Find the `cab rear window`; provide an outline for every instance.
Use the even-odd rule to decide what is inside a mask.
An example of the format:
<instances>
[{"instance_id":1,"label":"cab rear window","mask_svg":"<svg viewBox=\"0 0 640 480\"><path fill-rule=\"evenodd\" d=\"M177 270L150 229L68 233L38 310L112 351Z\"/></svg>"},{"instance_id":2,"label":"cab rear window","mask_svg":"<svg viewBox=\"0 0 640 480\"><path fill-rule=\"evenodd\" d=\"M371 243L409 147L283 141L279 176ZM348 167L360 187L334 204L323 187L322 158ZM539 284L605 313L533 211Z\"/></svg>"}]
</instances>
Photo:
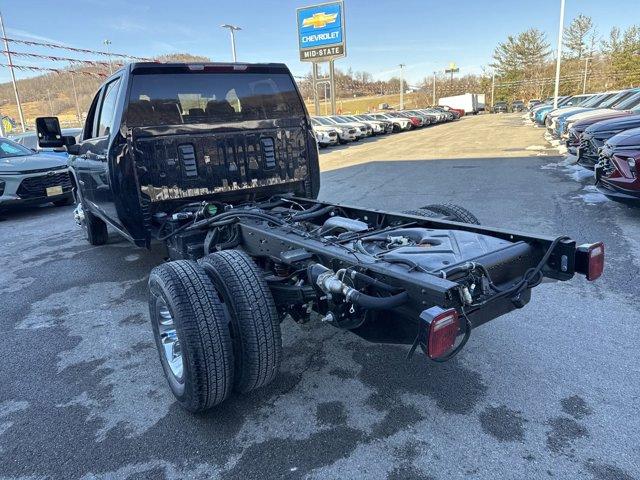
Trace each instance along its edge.
<instances>
[{"instance_id":1,"label":"cab rear window","mask_svg":"<svg viewBox=\"0 0 640 480\"><path fill-rule=\"evenodd\" d=\"M291 77L286 74L214 73L188 74L151 74L133 75L127 112L127 125L131 127L140 126L156 126L201 123L230 123L257 120L279 119L304 115L304 109Z\"/></svg>"}]
</instances>

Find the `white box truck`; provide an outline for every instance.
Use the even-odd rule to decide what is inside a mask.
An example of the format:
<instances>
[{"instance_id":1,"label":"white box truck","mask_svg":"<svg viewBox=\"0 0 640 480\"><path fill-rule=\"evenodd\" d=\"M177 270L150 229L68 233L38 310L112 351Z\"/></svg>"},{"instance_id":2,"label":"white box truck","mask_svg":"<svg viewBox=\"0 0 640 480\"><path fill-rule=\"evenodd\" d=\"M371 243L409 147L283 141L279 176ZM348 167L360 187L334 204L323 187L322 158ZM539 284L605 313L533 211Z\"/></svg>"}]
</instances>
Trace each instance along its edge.
<instances>
[{"instance_id":1,"label":"white box truck","mask_svg":"<svg viewBox=\"0 0 640 480\"><path fill-rule=\"evenodd\" d=\"M438 104L440 106L448 106L452 108L461 109L465 110L465 114L477 114L480 110L478 99L478 94L465 93L465 94L447 97L443 97L439 99Z\"/></svg>"}]
</instances>

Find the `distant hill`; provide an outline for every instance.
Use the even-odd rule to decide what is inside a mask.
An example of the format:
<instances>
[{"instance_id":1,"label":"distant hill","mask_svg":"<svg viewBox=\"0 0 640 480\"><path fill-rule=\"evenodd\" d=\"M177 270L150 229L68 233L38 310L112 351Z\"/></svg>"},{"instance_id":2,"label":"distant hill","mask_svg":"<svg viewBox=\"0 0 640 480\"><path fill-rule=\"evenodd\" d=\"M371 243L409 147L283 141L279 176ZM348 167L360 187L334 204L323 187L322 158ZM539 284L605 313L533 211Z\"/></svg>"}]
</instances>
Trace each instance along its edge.
<instances>
[{"instance_id":1,"label":"distant hill","mask_svg":"<svg viewBox=\"0 0 640 480\"><path fill-rule=\"evenodd\" d=\"M71 72L73 72L81 115L84 116L97 89L104 79L82 74L82 72L105 73L103 68L89 67L65 68L65 73L50 73L17 81L23 111L27 125L32 127L36 117L50 115L59 117L64 126L74 126L78 125L76 110L71 78ZM19 128L19 117L12 85L9 81L0 85L0 114L9 116L15 120ZM203 56L197 56L186 53L177 53L155 57L158 62L207 62L212 60Z\"/></svg>"}]
</instances>

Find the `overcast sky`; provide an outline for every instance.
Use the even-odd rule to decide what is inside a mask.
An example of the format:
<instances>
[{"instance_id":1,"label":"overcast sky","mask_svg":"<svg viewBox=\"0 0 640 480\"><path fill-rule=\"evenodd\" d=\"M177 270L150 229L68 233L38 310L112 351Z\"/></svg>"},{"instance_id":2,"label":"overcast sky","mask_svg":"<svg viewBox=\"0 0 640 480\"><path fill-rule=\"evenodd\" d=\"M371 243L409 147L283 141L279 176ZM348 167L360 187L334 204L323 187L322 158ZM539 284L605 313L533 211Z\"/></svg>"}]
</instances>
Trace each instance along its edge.
<instances>
[{"instance_id":1,"label":"overcast sky","mask_svg":"<svg viewBox=\"0 0 640 480\"><path fill-rule=\"evenodd\" d=\"M238 60L250 62L285 62L296 75L306 74L311 66L298 61L295 8L321 2L285 0L171 0L61 0L55 1L33 0L20 2L0 0L0 5L9 36L24 39L47 40L84 48L100 50L104 39L110 39L112 51L141 56L180 52L205 55L216 61L229 61L231 57L228 32L220 28L221 23L234 23L244 28L237 35ZM345 0L348 57L336 62L337 69L369 70L377 78L385 79L398 74L398 63L406 63L405 77L414 84L435 70L441 71L451 62L456 62L462 73L478 73L490 60L494 47L507 36L534 26L546 32L549 43L556 45L560 0ZM639 0L567 0L566 22L581 12L593 18L601 34L606 35L612 26L626 27L635 21L640 24ZM67 52L14 45L12 50L84 58L88 57ZM54 67L60 65L27 58L15 58L13 63ZM10 79L6 68L0 66L0 83Z\"/></svg>"}]
</instances>

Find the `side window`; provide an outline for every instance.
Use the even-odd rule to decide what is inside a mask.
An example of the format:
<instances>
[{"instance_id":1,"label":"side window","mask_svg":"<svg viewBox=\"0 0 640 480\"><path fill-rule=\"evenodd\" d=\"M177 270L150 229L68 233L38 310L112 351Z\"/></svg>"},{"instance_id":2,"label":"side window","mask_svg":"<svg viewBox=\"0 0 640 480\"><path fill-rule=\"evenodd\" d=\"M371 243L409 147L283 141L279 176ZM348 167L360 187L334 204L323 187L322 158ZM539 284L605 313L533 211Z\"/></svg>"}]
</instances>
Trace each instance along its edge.
<instances>
[{"instance_id":1,"label":"side window","mask_svg":"<svg viewBox=\"0 0 640 480\"><path fill-rule=\"evenodd\" d=\"M98 120L98 129L97 136L100 137L108 135L113 122L119 82L119 78L106 86L104 97L102 103Z\"/></svg>"},{"instance_id":2,"label":"side window","mask_svg":"<svg viewBox=\"0 0 640 480\"><path fill-rule=\"evenodd\" d=\"M99 90L92 101L90 108L87 115L81 137L82 140L86 140L94 137L95 127L96 114L98 103L102 90Z\"/></svg>"}]
</instances>

